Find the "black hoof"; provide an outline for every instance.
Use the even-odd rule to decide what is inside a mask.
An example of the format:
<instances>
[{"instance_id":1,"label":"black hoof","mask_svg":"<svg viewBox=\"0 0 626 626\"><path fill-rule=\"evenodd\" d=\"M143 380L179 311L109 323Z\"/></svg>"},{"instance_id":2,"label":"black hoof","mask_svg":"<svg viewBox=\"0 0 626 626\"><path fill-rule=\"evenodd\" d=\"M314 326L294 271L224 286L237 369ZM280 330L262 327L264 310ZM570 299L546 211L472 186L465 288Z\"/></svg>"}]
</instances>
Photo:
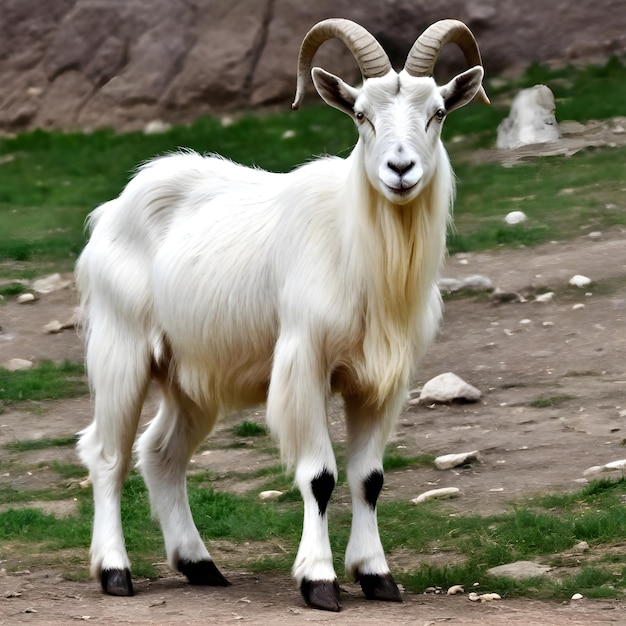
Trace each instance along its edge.
<instances>
[{"instance_id":1,"label":"black hoof","mask_svg":"<svg viewBox=\"0 0 626 626\"><path fill-rule=\"evenodd\" d=\"M313 608L336 612L340 611L341 607L339 598L340 592L339 585L336 579L333 581L310 581L306 579L302 581L300 588L302 595L306 603Z\"/></svg>"},{"instance_id":2,"label":"black hoof","mask_svg":"<svg viewBox=\"0 0 626 626\"><path fill-rule=\"evenodd\" d=\"M356 574L356 581L360 583L362 589L365 595L368 600L377 600L398 602L402 602L401 594L393 578L390 573L380 575L372 574Z\"/></svg>"},{"instance_id":3,"label":"black hoof","mask_svg":"<svg viewBox=\"0 0 626 626\"><path fill-rule=\"evenodd\" d=\"M188 578L189 582L193 585L214 586L230 586L229 582L220 572L212 560L204 560L193 562L186 560L179 560L177 566L179 571Z\"/></svg>"},{"instance_id":4,"label":"black hoof","mask_svg":"<svg viewBox=\"0 0 626 626\"><path fill-rule=\"evenodd\" d=\"M132 583L130 570L127 568L123 569L118 569L102 570L100 575L101 585L104 592L110 595L117 596L133 596L134 592Z\"/></svg>"}]
</instances>

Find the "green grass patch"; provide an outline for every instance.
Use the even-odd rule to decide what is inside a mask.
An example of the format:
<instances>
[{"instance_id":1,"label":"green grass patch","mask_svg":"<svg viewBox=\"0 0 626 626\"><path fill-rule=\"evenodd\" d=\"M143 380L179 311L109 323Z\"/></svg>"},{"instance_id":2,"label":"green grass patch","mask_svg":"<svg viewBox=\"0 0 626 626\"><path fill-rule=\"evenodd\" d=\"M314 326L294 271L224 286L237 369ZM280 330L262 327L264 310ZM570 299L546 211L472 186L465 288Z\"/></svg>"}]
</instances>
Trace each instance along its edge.
<instances>
[{"instance_id":1,"label":"green grass patch","mask_svg":"<svg viewBox=\"0 0 626 626\"><path fill-rule=\"evenodd\" d=\"M267 428L264 426L255 422L251 422L247 420L244 420L233 428L234 434L240 437L254 437L267 435Z\"/></svg>"},{"instance_id":2,"label":"green grass patch","mask_svg":"<svg viewBox=\"0 0 626 626\"><path fill-rule=\"evenodd\" d=\"M7 443L6 448L13 451L20 452L45 449L55 447L74 446L77 441L77 437L74 435L70 436L55 438L45 438L30 440L19 440Z\"/></svg>"},{"instance_id":3,"label":"green grass patch","mask_svg":"<svg viewBox=\"0 0 626 626\"><path fill-rule=\"evenodd\" d=\"M4 298L10 298L18 295L26 291L26 286L21 282L12 282L2 286L0 286L0 302ZM2 254L0 251L0 258Z\"/></svg>"},{"instance_id":4,"label":"green grass patch","mask_svg":"<svg viewBox=\"0 0 626 626\"><path fill-rule=\"evenodd\" d=\"M416 466L432 466L435 457L433 455L423 454L416 456L407 456L387 450L383 458L383 467L384 471L389 471Z\"/></svg>"},{"instance_id":5,"label":"green grass patch","mask_svg":"<svg viewBox=\"0 0 626 626\"><path fill-rule=\"evenodd\" d=\"M536 408L550 408L560 406L575 398L574 396L566 395L558 395L554 396L541 397L534 400L529 403L529 406Z\"/></svg>"},{"instance_id":6,"label":"green grass patch","mask_svg":"<svg viewBox=\"0 0 626 626\"><path fill-rule=\"evenodd\" d=\"M541 497L519 503L508 513L483 517L476 515L450 516L447 503L433 501L419 506L410 506L403 502L380 502L378 513L381 536L388 555L398 550L418 556L440 551L456 555L455 563L442 567L427 565L417 557L415 566L397 577L410 591L421 592L428 586L462 584L469 588L478 581L482 588L503 594L564 599L576 590L589 597L620 597L626 589L625 558L609 558L617 553L607 548L621 546L626 528L626 518L623 514L623 499L626 494L626 481L601 480L576 493ZM197 474L189 477L188 488L191 509L199 531L205 540L220 539L239 544L250 543L249 549L258 556L252 564L247 556L245 568L257 571L289 568L299 542L302 522L302 506L296 489L275 502L259 502L255 495L245 496L223 493L207 487L208 476ZM42 552L53 553L73 548L83 551L86 562L93 512L90 490L69 490L67 497L78 498L79 514L61 520L35 509L23 507L29 500L9 494L6 487L0 494L17 506L0 514L0 539L8 549L19 544L22 569ZM158 575L153 563L163 561L163 541L158 526L151 518L147 491L140 476L134 471L125 484L122 505L126 542L136 575L152 577ZM588 554L580 557L582 569L577 568L570 574L560 572L558 581L547 576L521 582L490 578L487 573L488 568L516 560L538 560L549 563L583 539L593 547ZM330 501L329 518L336 570L342 572L342 562L350 531L351 517L348 508L334 506ZM269 554L263 545L281 545L281 555ZM34 546L31 556L24 546ZM608 558L599 558L604 548Z\"/></svg>"},{"instance_id":7,"label":"green grass patch","mask_svg":"<svg viewBox=\"0 0 626 626\"><path fill-rule=\"evenodd\" d=\"M21 402L77 397L88 393L88 389L83 364L66 361L60 364L56 364L52 362L44 362L29 370L11 372L0 368L0 408L4 405Z\"/></svg>"}]
</instances>

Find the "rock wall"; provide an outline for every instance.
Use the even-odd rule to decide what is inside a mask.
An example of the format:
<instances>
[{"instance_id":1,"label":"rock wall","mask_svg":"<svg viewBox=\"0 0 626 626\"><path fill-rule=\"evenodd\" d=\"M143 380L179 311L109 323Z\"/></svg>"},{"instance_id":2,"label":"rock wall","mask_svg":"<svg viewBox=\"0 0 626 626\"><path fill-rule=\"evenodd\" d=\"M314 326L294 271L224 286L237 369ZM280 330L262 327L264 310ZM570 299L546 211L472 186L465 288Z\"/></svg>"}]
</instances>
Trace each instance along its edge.
<instances>
[{"instance_id":1,"label":"rock wall","mask_svg":"<svg viewBox=\"0 0 626 626\"><path fill-rule=\"evenodd\" d=\"M277 105L288 107L294 92L296 59L302 37L315 22L326 17L344 16L363 24L380 40L396 67L401 67L407 52L417 35L434 20L453 16L466 22L478 38L488 75L528 65L531 61L595 61L626 52L626 13L623 0L440 0L436 3L417 0L321 0L310 3L293 0L0 0L0 130L9 131L33 128L88 129L111 126L120 129L140 128L153 118L173 122L191 121L200 115ZM352 58L338 42L327 42L320 51L315 62L349 80L358 82L358 71ZM449 73L461 67L458 52L446 50L441 60L441 71Z\"/></svg>"}]
</instances>

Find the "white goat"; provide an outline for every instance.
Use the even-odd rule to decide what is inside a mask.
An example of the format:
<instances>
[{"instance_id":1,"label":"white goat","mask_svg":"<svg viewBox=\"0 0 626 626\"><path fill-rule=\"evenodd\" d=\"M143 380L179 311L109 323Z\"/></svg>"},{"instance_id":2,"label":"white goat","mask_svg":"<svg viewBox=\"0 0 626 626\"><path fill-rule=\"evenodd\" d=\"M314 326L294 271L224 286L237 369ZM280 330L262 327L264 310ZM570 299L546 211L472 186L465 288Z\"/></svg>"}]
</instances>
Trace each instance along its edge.
<instances>
[{"instance_id":1,"label":"white goat","mask_svg":"<svg viewBox=\"0 0 626 626\"><path fill-rule=\"evenodd\" d=\"M284 175L250 169L217 157L185 153L159 158L142 167L118 198L97 208L91 216L91 237L77 264L78 282L87 319L86 362L95 401L94 422L80 434L79 450L93 483L95 510L90 568L109 595L133 595L130 564L125 548L120 510L121 489L128 470L142 406L151 378L161 383L160 410L137 442L138 462L163 531L169 565L185 574L192 584L228 585L214 564L193 522L186 493L186 468L191 455L226 411L267 400L267 422L280 444L283 461L292 468L304 501L303 534L292 572L308 605L339 611L339 589L332 562L326 508L338 475L327 423L327 402L332 391L341 393L345 401L348 439L347 475L353 503L353 524L345 559L347 573L359 580L367 598L400 601L400 594L387 566L377 528L376 502L383 483L382 458L385 444L405 400L412 370L436 332L442 306L435 282L445 251L446 226L453 194L453 174L439 135L445 115L478 95L487 100L481 85L483 73L476 43L467 27L453 19L435 23L416 41L400 74L393 70L383 49L369 32L346 19L320 21L305 37L300 53L295 108L299 105L314 54L324 41L339 37L355 55L365 81L359 89L317 67L312 70L313 83L323 100L354 118L360 137L349 158L320 158ZM441 47L450 40L460 45L471 68L439 88L431 76Z\"/></svg>"}]
</instances>

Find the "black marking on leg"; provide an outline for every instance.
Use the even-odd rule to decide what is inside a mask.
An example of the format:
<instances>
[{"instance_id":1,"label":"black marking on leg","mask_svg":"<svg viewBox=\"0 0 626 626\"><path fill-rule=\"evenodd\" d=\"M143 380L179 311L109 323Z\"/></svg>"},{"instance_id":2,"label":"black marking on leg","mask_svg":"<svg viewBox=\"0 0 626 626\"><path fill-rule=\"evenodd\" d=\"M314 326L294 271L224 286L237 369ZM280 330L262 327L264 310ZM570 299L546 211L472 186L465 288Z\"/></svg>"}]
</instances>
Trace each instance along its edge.
<instances>
[{"instance_id":1,"label":"black marking on leg","mask_svg":"<svg viewBox=\"0 0 626 626\"><path fill-rule=\"evenodd\" d=\"M364 481L363 486L365 499L372 509L376 509L377 500L384 483L384 476L382 470L374 470Z\"/></svg>"},{"instance_id":2,"label":"black marking on leg","mask_svg":"<svg viewBox=\"0 0 626 626\"><path fill-rule=\"evenodd\" d=\"M230 582L222 575L212 560L203 560L194 562L180 559L177 564L177 567L180 572L187 577L191 585L216 586L229 586Z\"/></svg>"},{"instance_id":3,"label":"black marking on leg","mask_svg":"<svg viewBox=\"0 0 626 626\"><path fill-rule=\"evenodd\" d=\"M300 586L301 593L306 603L313 608L324 610L337 612L341 610L339 585L336 579L332 581L311 581L304 579Z\"/></svg>"},{"instance_id":4,"label":"black marking on leg","mask_svg":"<svg viewBox=\"0 0 626 626\"><path fill-rule=\"evenodd\" d=\"M357 573L355 579L360 585L365 595L368 600L376 600L402 602L402 597L395 581L390 573L378 575L374 574L361 574Z\"/></svg>"},{"instance_id":5,"label":"black marking on leg","mask_svg":"<svg viewBox=\"0 0 626 626\"><path fill-rule=\"evenodd\" d=\"M321 516L325 514L329 500L335 485L335 478L328 470L324 469L318 476L311 481L312 492L318 504L319 511Z\"/></svg>"},{"instance_id":6,"label":"black marking on leg","mask_svg":"<svg viewBox=\"0 0 626 626\"><path fill-rule=\"evenodd\" d=\"M110 595L117 596L133 596L134 594L130 570L127 568L123 569L103 569L100 574L101 585L104 592Z\"/></svg>"}]
</instances>

